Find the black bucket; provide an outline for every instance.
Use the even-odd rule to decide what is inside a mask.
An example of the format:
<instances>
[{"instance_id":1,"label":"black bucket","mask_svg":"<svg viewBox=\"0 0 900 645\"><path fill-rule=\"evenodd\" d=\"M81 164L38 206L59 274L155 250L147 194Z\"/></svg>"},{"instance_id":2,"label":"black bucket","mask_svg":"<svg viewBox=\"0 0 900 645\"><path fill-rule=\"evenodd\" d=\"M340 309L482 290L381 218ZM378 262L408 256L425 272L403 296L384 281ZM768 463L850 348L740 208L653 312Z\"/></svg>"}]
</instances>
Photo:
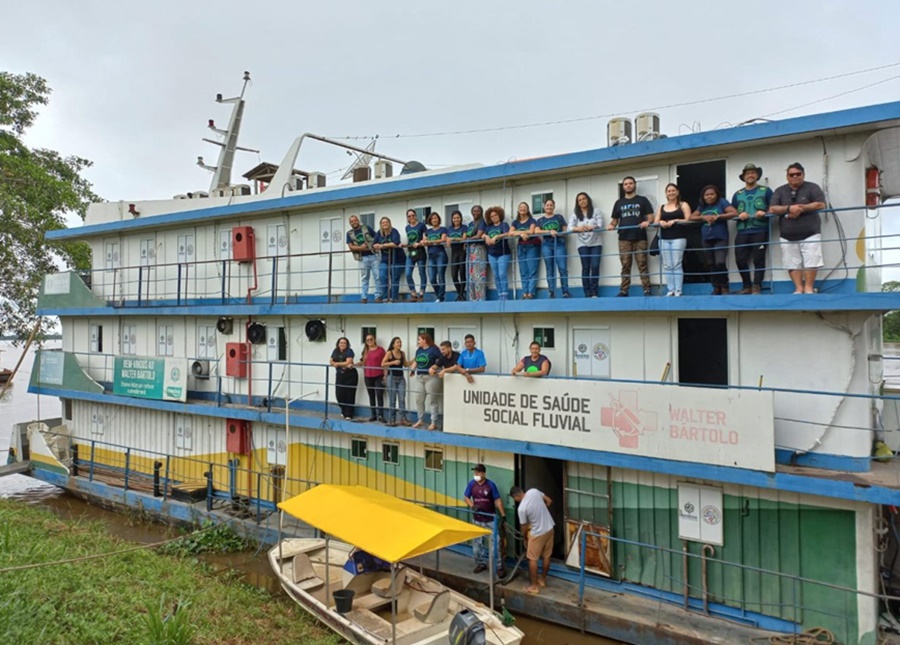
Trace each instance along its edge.
<instances>
[{"instance_id":1,"label":"black bucket","mask_svg":"<svg viewBox=\"0 0 900 645\"><path fill-rule=\"evenodd\" d=\"M353 599L355 594L355 590L341 589L333 592L333 596L335 603L335 608L338 613L343 614L350 612L352 609Z\"/></svg>"}]
</instances>

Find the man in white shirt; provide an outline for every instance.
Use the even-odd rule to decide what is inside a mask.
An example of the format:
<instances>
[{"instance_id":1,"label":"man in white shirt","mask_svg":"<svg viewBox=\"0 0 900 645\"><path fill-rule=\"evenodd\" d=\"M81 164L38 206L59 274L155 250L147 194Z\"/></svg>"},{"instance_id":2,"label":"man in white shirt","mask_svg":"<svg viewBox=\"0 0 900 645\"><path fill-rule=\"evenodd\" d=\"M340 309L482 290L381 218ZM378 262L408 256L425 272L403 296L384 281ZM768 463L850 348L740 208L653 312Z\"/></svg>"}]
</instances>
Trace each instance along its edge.
<instances>
[{"instance_id":1,"label":"man in white shirt","mask_svg":"<svg viewBox=\"0 0 900 645\"><path fill-rule=\"evenodd\" d=\"M555 523L548 509L552 502L550 498L534 487L525 492L518 486L513 486L510 491L510 495L519 506L518 515L523 532L527 537L527 557L529 565L530 585L525 589L527 593L536 594L540 593L540 587L545 587L550 565L550 560L553 548ZM538 577L538 559L543 559L542 576Z\"/></svg>"}]
</instances>

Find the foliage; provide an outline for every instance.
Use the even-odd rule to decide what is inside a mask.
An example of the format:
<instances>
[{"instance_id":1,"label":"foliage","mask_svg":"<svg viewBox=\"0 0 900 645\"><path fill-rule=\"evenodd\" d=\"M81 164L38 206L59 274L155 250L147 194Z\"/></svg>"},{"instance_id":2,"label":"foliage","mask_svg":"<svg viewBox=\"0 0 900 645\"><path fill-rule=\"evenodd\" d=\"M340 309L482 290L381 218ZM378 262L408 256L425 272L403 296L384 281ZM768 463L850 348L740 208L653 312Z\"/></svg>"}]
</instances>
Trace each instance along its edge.
<instances>
[{"instance_id":1,"label":"foliage","mask_svg":"<svg viewBox=\"0 0 900 645\"><path fill-rule=\"evenodd\" d=\"M175 541L166 543L158 551L165 554L182 556L206 553L227 553L243 551L249 547L248 542L238 535L226 524L215 524L211 522L205 522L200 532L193 532Z\"/></svg>"},{"instance_id":2,"label":"foliage","mask_svg":"<svg viewBox=\"0 0 900 645\"><path fill-rule=\"evenodd\" d=\"M886 342L900 342L900 311L892 311L884 315L883 320L883 340ZM896 281L888 281L882 285L882 292L900 292L900 282Z\"/></svg>"},{"instance_id":3,"label":"foliage","mask_svg":"<svg viewBox=\"0 0 900 645\"><path fill-rule=\"evenodd\" d=\"M149 640L147 645L190 645L194 642L195 628L190 621L189 609L190 603L183 601L175 601L172 611L164 616L166 600L164 595L158 605L148 604L146 608L147 612L144 618Z\"/></svg>"},{"instance_id":4,"label":"foliage","mask_svg":"<svg viewBox=\"0 0 900 645\"><path fill-rule=\"evenodd\" d=\"M165 620L173 632L186 633L189 624L195 645L227 644L240 645L264 642L268 645L323 644L335 645L340 641L319 625L281 592L274 595L242 582L228 581L187 559L164 556L147 549L81 562L63 562L91 554L115 552L134 545L108 536L105 525L91 521L64 521L47 510L0 498L0 526L4 526L0 569L34 563L48 563L46 567L0 573L0 643L59 645L154 642L150 624ZM179 610L173 611L173 599L178 599Z\"/></svg>"},{"instance_id":5,"label":"foliage","mask_svg":"<svg viewBox=\"0 0 900 645\"><path fill-rule=\"evenodd\" d=\"M83 218L89 203L100 200L91 189L91 184L80 175L91 166L91 161L77 156L64 156L53 150L28 147L22 139L36 119L38 108L47 104L51 90L44 79L32 73L19 75L0 71L0 294L0 333L25 336L34 324L36 300L43 274L57 272L62 264L66 268L86 269L90 267L90 247L84 243L45 241L45 234L49 231L65 228L65 216L73 212Z\"/></svg>"}]
</instances>

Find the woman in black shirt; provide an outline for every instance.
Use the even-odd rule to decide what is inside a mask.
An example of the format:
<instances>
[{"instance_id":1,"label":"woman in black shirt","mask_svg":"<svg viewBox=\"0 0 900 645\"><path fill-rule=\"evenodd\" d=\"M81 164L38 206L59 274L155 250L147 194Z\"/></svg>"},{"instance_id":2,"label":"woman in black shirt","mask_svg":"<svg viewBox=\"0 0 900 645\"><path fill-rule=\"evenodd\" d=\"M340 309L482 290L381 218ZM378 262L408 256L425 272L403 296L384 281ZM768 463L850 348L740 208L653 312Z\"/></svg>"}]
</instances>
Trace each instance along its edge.
<instances>
[{"instance_id":1,"label":"woman in black shirt","mask_svg":"<svg viewBox=\"0 0 900 645\"><path fill-rule=\"evenodd\" d=\"M358 374L354 365L354 353L350 346L349 340L345 337L340 337L330 359L330 365L336 368L336 396L343 419L350 420L354 419L356 393L358 382Z\"/></svg>"}]
</instances>

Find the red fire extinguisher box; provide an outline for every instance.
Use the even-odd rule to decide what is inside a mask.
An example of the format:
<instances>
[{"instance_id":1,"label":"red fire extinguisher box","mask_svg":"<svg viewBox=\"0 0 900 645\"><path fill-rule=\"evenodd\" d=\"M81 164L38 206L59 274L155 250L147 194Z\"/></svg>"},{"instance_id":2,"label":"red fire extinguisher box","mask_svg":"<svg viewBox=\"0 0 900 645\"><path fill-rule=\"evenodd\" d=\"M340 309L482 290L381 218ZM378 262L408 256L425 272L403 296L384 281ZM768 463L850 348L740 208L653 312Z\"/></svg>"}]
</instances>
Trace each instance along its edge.
<instances>
[{"instance_id":1,"label":"red fire extinguisher box","mask_svg":"<svg viewBox=\"0 0 900 645\"><path fill-rule=\"evenodd\" d=\"M232 257L234 261L241 262L252 262L255 257L255 238L253 228L249 226L239 226L232 229Z\"/></svg>"},{"instance_id":2,"label":"red fire extinguisher box","mask_svg":"<svg viewBox=\"0 0 900 645\"><path fill-rule=\"evenodd\" d=\"M226 419L226 449L228 453L242 454L246 455L250 453L251 441L251 424L248 420L234 419Z\"/></svg>"},{"instance_id":3,"label":"red fire extinguisher box","mask_svg":"<svg viewBox=\"0 0 900 645\"><path fill-rule=\"evenodd\" d=\"M248 371L248 349L246 344L238 342L226 343L226 375L238 378L246 378Z\"/></svg>"}]
</instances>

